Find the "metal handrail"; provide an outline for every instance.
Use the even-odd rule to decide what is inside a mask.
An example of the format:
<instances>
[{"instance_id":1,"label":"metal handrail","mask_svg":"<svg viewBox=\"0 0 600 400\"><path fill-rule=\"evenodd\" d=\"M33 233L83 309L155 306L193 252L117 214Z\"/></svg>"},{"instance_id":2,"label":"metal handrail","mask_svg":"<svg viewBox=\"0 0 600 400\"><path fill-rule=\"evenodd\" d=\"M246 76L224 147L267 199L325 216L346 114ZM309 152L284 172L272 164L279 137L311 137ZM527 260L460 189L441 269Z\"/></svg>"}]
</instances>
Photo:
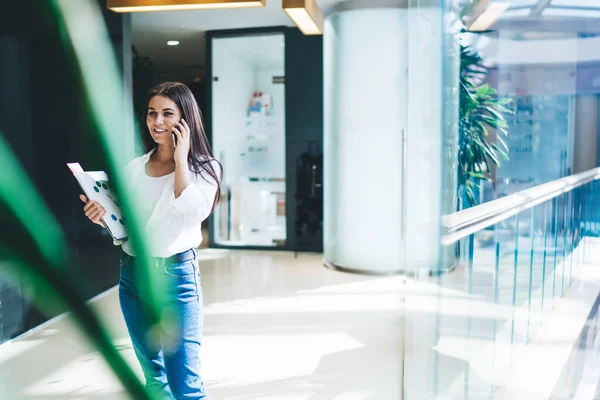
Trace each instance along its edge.
<instances>
[{"instance_id":1,"label":"metal handrail","mask_svg":"<svg viewBox=\"0 0 600 400\"><path fill-rule=\"evenodd\" d=\"M442 234L441 241L442 245L448 245L524 211L554 198L592 181L600 179L600 168L595 168L590 170L546 183L470 208L442 216Z\"/></svg>"}]
</instances>

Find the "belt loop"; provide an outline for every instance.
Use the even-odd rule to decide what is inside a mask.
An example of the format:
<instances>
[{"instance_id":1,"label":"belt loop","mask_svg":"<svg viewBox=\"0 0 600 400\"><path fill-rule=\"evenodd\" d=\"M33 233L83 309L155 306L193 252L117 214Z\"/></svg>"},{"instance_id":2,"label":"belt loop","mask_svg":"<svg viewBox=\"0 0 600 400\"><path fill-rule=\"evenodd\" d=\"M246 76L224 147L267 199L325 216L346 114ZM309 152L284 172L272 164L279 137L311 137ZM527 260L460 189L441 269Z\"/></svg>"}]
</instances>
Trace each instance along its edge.
<instances>
[{"instance_id":1,"label":"belt loop","mask_svg":"<svg viewBox=\"0 0 600 400\"><path fill-rule=\"evenodd\" d=\"M194 259L197 259L197 254L198 254L196 249L194 248L192 248L192 251L194 255Z\"/></svg>"}]
</instances>

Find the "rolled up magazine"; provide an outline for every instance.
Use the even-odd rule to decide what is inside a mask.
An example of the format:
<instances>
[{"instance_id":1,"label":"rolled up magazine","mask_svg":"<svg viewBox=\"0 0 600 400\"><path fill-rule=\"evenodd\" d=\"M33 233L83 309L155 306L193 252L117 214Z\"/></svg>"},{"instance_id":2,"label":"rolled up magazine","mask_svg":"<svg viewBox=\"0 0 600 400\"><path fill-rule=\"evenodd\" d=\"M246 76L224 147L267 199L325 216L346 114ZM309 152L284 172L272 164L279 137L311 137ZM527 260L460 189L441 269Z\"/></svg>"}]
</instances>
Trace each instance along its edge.
<instances>
[{"instance_id":1,"label":"rolled up magazine","mask_svg":"<svg viewBox=\"0 0 600 400\"><path fill-rule=\"evenodd\" d=\"M84 171L79 163L67 163L67 165L74 175L85 195L90 200L97 201L107 212L101 219L104 225L114 240L121 241L127 238L126 223L121 211L119 205L109 183L107 174L103 171Z\"/></svg>"}]
</instances>

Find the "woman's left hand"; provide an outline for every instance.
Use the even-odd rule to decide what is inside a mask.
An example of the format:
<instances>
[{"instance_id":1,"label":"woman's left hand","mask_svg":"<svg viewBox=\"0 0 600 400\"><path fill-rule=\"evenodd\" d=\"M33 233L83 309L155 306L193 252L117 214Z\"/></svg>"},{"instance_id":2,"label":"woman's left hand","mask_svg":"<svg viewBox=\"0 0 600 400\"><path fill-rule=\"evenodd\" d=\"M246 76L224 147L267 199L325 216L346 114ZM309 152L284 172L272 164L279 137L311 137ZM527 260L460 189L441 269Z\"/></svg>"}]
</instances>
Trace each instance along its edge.
<instances>
[{"instance_id":1,"label":"woman's left hand","mask_svg":"<svg viewBox=\"0 0 600 400\"><path fill-rule=\"evenodd\" d=\"M187 163L189 151L190 151L190 129L187 123L182 119L181 122L176 125L173 130L177 137L177 142L175 145L174 160L176 164L182 164Z\"/></svg>"}]
</instances>

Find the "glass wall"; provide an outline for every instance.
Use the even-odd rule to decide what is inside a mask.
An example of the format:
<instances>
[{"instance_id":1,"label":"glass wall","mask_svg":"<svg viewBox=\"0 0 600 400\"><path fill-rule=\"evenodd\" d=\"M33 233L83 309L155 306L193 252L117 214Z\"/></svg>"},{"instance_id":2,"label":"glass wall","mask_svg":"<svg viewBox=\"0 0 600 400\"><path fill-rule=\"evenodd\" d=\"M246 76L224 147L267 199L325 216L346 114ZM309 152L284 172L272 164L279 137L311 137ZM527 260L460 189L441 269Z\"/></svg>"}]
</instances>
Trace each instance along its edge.
<instances>
[{"instance_id":1,"label":"glass wall","mask_svg":"<svg viewBox=\"0 0 600 400\"><path fill-rule=\"evenodd\" d=\"M413 14L424 5L442 10L444 16L421 20L422 31L412 28L408 41L427 48L432 39L444 35L443 46L438 48L445 61L439 73L446 78L437 99L443 99L445 124L439 135L444 137L444 214L475 207L462 215L472 217L464 225L472 224L478 215L477 205L544 183L598 167L600 100L600 1L579 0L449 1L414 1ZM590 184L512 216L442 248L439 274L419 274L419 263L406 285L403 392L405 399L534 399L561 398L554 390L598 293L585 297L586 281L574 279L590 260L585 239L598 234L588 227L597 225L597 204L590 201L598 187ZM569 328L554 313L562 307L561 298L576 293L580 296L569 310ZM454 70L450 61L456 53L455 38L460 44L460 70ZM576 388L582 377L578 375L565 380ZM472 188L474 204L468 204L465 187ZM485 26L475 30L475 23L485 13ZM459 95L459 108L450 100L453 95ZM453 172L458 173L458 183L453 182ZM448 122L455 116L459 125ZM409 68L409 82L415 80ZM570 286L572 276L578 287ZM452 133L458 127L458 138Z\"/></svg>"},{"instance_id":2,"label":"glass wall","mask_svg":"<svg viewBox=\"0 0 600 400\"><path fill-rule=\"evenodd\" d=\"M236 246L256 246L273 247L285 245L286 235L285 198L285 84L284 45L284 34L261 34L236 37L221 37L212 39L212 135L214 155L223 163L224 171L221 200L214 214L214 241L217 245Z\"/></svg>"},{"instance_id":3,"label":"glass wall","mask_svg":"<svg viewBox=\"0 0 600 400\"><path fill-rule=\"evenodd\" d=\"M525 31L521 30L505 29L489 34L463 33L463 41L482 56L489 73L484 81L497 90L500 97L511 101L505 105L510 112L503 115L507 123L506 152L508 157L492 167L491 180L483 184L480 201L484 202L507 195L526 188L567 176L573 172L576 107L577 99L578 41L577 34L570 32ZM539 49L547 45L561 51L561 56L540 56ZM508 15L512 15L513 11L509 10Z\"/></svg>"}]
</instances>

